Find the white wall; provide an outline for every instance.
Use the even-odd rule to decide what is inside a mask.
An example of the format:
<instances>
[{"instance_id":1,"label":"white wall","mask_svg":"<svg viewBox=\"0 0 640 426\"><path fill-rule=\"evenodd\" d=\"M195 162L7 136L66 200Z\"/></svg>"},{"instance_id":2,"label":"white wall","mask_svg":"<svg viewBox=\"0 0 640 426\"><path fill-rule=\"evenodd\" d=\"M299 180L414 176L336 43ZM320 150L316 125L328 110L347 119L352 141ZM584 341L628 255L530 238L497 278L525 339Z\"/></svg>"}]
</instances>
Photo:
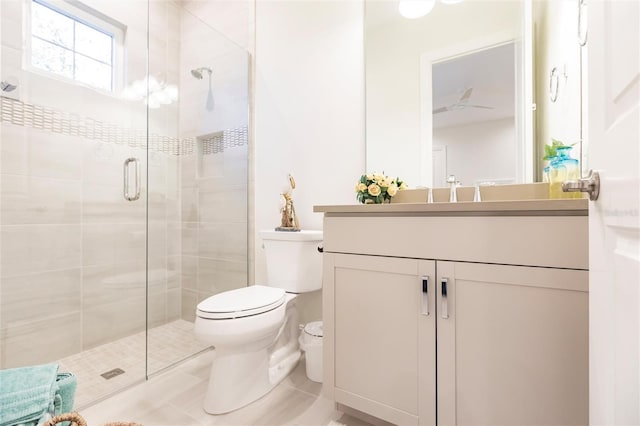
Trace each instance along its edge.
<instances>
[{"instance_id":1,"label":"white wall","mask_svg":"<svg viewBox=\"0 0 640 426\"><path fill-rule=\"evenodd\" d=\"M286 186L288 173L292 173L298 184L293 196L301 227L305 229L322 229L322 215L312 211L314 205L327 204L351 204L355 202L354 184L364 170L363 4L359 1L340 2L270 1L258 1L256 7L255 142L255 230L272 229L280 223L280 193ZM266 279L264 254L256 231L255 258L255 280L258 284ZM320 315L318 299L316 295L313 312L309 312L310 318Z\"/></svg>"},{"instance_id":2,"label":"white wall","mask_svg":"<svg viewBox=\"0 0 640 426\"><path fill-rule=\"evenodd\" d=\"M433 146L446 146L447 154L447 174L454 174L463 186L473 186L476 181L500 181L500 183L510 183L504 181L511 179L515 182L516 176L516 144L517 138L514 117L504 119L453 127L433 129Z\"/></svg>"}]
</instances>

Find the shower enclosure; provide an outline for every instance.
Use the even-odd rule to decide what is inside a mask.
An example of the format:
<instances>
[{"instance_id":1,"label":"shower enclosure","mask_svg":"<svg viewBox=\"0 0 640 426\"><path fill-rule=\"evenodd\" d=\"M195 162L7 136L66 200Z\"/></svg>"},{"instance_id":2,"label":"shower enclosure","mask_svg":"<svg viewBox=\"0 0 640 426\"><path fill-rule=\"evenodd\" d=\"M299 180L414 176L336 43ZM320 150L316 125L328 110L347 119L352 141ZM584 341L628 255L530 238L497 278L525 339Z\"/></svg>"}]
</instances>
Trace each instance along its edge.
<instances>
[{"instance_id":1,"label":"shower enclosure","mask_svg":"<svg viewBox=\"0 0 640 426\"><path fill-rule=\"evenodd\" d=\"M1 26L0 171L0 368L55 362L78 376L76 407L82 407L208 348L195 341L192 330L196 303L214 293L247 285L247 237L249 56L246 49L216 30L209 17L216 16L216 2L183 2L159 0L1 0L0 5Z\"/></svg>"}]
</instances>

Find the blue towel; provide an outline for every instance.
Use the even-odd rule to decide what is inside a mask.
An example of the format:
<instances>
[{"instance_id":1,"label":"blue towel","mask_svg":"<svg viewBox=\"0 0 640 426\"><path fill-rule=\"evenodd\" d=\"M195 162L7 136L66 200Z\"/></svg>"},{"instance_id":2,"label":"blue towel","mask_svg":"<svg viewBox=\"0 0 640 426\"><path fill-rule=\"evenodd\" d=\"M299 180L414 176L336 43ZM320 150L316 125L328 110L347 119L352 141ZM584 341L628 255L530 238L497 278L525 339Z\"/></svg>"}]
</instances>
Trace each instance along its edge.
<instances>
[{"instance_id":1,"label":"blue towel","mask_svg":"<svg viewBox=\"0 0 640 426\"><path fill-rule=\"evenodd\" d=\"M71 373L58 373L57 378L58 390L56 394L56 406L55 414L57 415L70 412L72 411L77 383L76 377ZM59 399L60 404L57 403Z\"/></svg>"},{"instance_id":2,"label":"blue towel","mask_svg":"<svg viewBox=\"0 0 640 426\"><path fill-rule=\"evenodd\" d=\"M23 424L27 425L43 423L55 413L55 396L58 389L57 378L58 364L49 364L45 365L0 370L0 426L11 426Z\"/></svg>"},{"instance_id":3,"label":"blue towel","mask_svg":"<svg viewBox=\"0 0 640 426\"><path fill-rule=\"evenodd\" d=\"M58 389L55 396L55 415L59 415L64 413L68 413L73 410L75 391L76 391L77 381L76 377L70 373L59 373L57 376L57 381ZM70 422L63 422L61 426L68 426Z\"/></svg>"}]
</instances>

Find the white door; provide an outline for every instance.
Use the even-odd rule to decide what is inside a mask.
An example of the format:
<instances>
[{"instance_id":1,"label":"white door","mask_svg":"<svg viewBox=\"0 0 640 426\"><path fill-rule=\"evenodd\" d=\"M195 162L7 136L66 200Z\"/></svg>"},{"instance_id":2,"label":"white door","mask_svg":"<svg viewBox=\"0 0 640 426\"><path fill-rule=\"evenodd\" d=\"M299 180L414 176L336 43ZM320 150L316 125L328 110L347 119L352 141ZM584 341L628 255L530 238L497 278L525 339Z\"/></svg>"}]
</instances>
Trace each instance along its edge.
<instances>
[{"instance_id":1,"label":"white door","mask_svg":"<svg viewBox=\"0 0 640 426\"><path fill-rule=\"evenodd\" d=\"M589 213L590 261L590 423L594 425L640 425L640 138L640 2L636 0L617 1L589 0L588 65L588 118L590 168L600 172L601 184L599 200L590 203Z\"/></svg>"},{"instance_id":2,"label":"white door","mask_svg":"<svg viewBox=\"0 0 640 426\"><path fill-rule=\"evenodd\" d=\"M434 146L432 150L433 168L433 174L432 187L438 188L439 187L446 187L447 170L447 153L446 146Z\"/></svg>"}]
</instances>

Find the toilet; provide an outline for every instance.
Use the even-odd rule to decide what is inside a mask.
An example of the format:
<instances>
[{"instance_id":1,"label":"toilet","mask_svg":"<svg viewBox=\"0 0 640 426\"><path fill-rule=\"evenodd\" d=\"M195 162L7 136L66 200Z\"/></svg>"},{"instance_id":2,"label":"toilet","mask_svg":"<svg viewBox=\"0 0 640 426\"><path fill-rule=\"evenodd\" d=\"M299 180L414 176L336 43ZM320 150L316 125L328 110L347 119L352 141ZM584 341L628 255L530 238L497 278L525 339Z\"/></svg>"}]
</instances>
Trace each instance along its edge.
<instances>
[{"instance_id":1,"label":"toilet","mask_svg":"<svg viewBox=\"0 0 640 426\"><path fill-rule=\"evenodd\" d=\"M298 232L259 231L266 255L267 283L240 288L211 296L197 305L195 327L195 335L198 340L215 347L215 357L212 363L208 387L204 402L204 410L211 414L222 414L241 408L265 395L286 377L296 365L301 355L298 341L299 329L296 301L297 294L320 290L322 286L322 257L317 247L322 240L322 231L303 230Z\"/></svg>"}]
</instances>

